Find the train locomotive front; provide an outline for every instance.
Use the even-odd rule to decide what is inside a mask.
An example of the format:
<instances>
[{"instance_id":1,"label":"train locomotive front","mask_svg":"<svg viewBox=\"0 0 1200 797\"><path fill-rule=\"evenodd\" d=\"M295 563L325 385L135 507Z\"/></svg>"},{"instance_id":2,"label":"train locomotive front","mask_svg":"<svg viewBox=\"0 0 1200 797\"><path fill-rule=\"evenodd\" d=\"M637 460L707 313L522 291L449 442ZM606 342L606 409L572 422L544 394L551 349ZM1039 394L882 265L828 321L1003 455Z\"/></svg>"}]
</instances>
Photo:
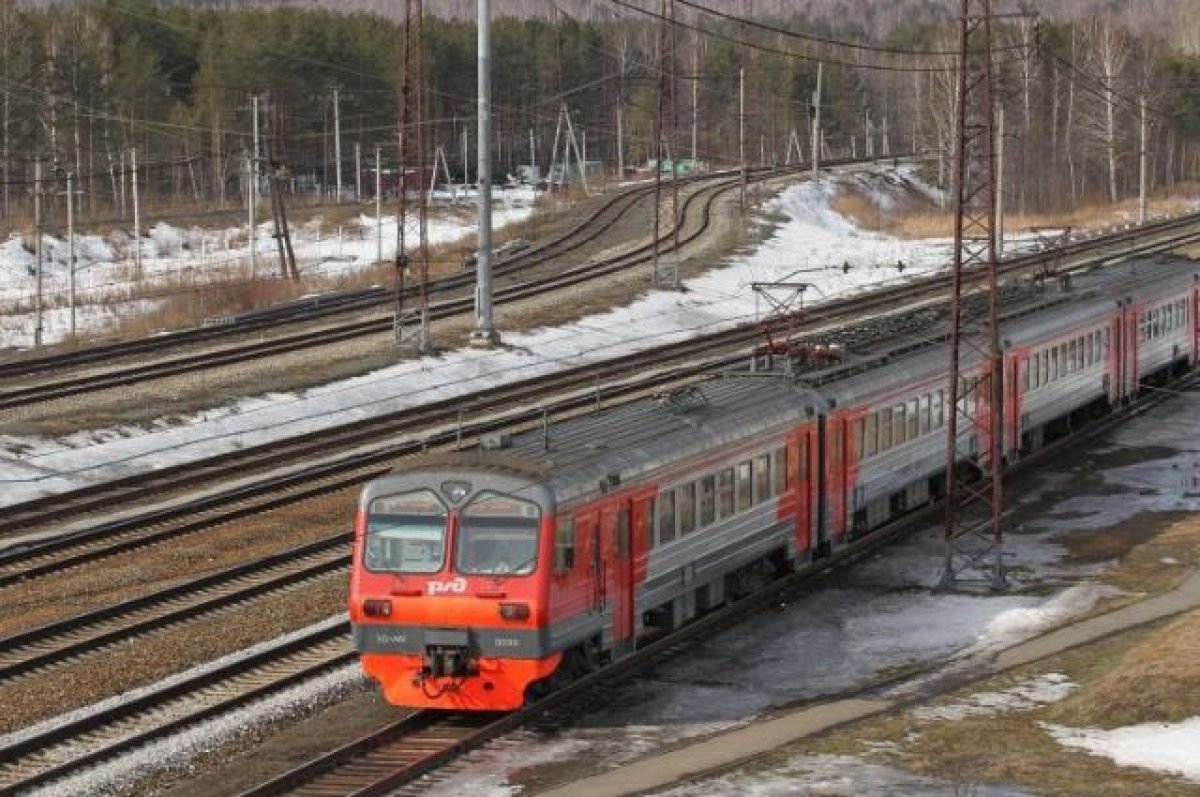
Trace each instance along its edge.
<instances>
[{"instance_id":1,"label":"train locomotive front","mask_svg":"<svg viewBox=\"0 0 1200 797\"><path fill-rule=\"evenodd\" d=\"M550 490L532 473L513 468L475 467L450 454L441 463L423 457L421 466L372 481L363 491L357 515L349 607L355 642L364 672L381 684L386 699L395 705L452 710L508 710L522 706L529 686L552 675L563 655L547 649L547 563L552 561L554 501Z\"/></svg>"}]
</instances>

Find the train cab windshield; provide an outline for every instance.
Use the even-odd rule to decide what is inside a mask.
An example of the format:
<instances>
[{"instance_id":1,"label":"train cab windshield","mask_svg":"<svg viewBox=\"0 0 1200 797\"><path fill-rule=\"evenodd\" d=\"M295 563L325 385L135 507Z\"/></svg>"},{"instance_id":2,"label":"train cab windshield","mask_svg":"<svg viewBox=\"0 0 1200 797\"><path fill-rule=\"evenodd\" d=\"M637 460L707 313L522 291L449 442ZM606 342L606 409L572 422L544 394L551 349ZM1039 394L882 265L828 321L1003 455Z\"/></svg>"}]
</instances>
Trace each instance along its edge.
<instances>
[{"instance_id":1,"label":"train cab windshield","mask_svg":"<svg viewBox=\"0 0 1200 797\"><path fill-rule=\"evenodd\" d=\"M437 573L443 568L445 559L448 511L434 491L420 490L411 493L380 497L371 502L367 515L367 536L364 553L364 563L368 570L421 574Z\"/></svg>"},{"instance_id":2,"label":"train cab windshield","mask_svg":"<svg viewBox=\"0 0 1200 797\"><path fill-rule=\"evenodd\" d=\"M537 564L538 534L540 511L536 504L509 496L483 491L460 511L458 521L456 569L462 574L525 575L533 572Z\"/></svg>"}]
</instances>

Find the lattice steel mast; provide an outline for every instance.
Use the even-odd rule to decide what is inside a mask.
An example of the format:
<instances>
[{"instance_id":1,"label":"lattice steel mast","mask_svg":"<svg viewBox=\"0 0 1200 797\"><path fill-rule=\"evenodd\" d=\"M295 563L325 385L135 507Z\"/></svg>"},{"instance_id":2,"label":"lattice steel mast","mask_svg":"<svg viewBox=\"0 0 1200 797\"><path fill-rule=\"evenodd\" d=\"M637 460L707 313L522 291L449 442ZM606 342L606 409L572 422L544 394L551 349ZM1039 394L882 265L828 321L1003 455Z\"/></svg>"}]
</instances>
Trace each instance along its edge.
<instances>
[{"instance_id":1,"label":"lattice steel mast","mask_svg":"<svg viewBox=\"0 0 1200 797\"><path fill-rule=\"evenodd\" d=\"M422 353L430 349L428 289L429 253L427 227L427 198L423 177L426 166L424 133L425 102L425 85L423 37L423 0L405 0L404 44L398 106L398 147L397 182L398 207L396 256L397 284L394 336L397 344L412 345ZM405 306L406 281L415 280L417 284L417 305L410 309Z\"/></svg>"},{"instance_id":2,"label":"lattice steel mast","mask_svg":"<svg viewBox=\"0 0 1200 797\"><path fill-rule=\"evenodd\" d=\"M994 92L991 46L993 21L991 0L961 0L956 153L952 186L955 211L949 366L945 530L945 560L938 587L952 589L967 573L984 576L993 589L1005 589L1002 518L1004 447L1003 356L999 334L1000 298L997 271ZM981 286L970 293L964 290L966 278ZM965 303L971 293L980 297L984 302ZM973 433L979 440L975 451L968 444Z\"/></svg>"}]
</instances>

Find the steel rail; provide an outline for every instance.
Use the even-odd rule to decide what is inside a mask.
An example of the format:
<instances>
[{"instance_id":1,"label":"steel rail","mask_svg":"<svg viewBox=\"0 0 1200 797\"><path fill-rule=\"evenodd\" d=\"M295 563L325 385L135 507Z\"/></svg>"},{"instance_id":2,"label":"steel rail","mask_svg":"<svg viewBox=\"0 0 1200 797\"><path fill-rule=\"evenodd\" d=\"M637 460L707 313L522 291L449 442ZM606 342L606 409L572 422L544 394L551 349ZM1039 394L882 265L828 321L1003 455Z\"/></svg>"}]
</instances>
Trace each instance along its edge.
<instances>
[{"instance_id":1,"label":"steel rail","mask_svg":"<svg viewBox=\"0 0 1200 797\"><path fill-rule=\"evenodd\" d=\"M236 711L353 663L356 657L348 641L349 625L344 622L299 635L280 644L141 692L136 697L52 726L0 748L0 795L21 794L199 725L204 722ZM83 745L91 748L80 754L74 754L71 748ZM200 703L196 709L187 708L191 703Z\"/></svg>"},{"instance_id":2,"label":"steel rail","mask_svg":"<svg viewBox=\"0 0 1200 797\"><path fill-rule=\"evenodd\" d=\"M104 508L122 496L141 493L151 486L156 493L187 488L257 469L316 458L315 465L241 485L235 490L101 524L37 544L0 552L0 586L140 547L314 496L356 485L386 470L386 463L429 446L454 445L458 439L539 421L544 411L558 414L587 407L601 395L582 392L544 407L531 405L553 393L611 382L646 369L676 364L604 394L606 400L711 372L743 360L745 352L717 353L755 340L759 333L752 326L711 334L675 344L668 352L653 349L615 361L576 368L482 391L453 407L417 407L201 461L85 488L72 494L41 499L11 508L11 520L0 521L0 531L15 533L64 517ZM809 325L837 323L850 310L869 313L909 306L921 295L934 294L945 276L925 277L926 289L918 292L912 283L813 308L806 316ZM363 453L330 458L331 448L358 445L430 428L440 431ZM456 419L466 410L477 413L513 405L526 405L527 409L456 426ZM157 524L171 524L206 513L218 513L164 529L146 529ZM1037 261L1020 266L1025 272L1042 273L1044 264ZM1005 265L1010 275L1020 272L1015 262Z\"/></svg>"},{"instance_id":3,"label":"steel rail","mask_svg":"<svg viewBox=\"0 0 1200 797\"><path fill-rule=\"evenodd\" d=\"M298 585L311 582L344 570L349 561L347 551L352 535L345 533L247 562L148 594L0 638L0 685L28 675L71 663L109 647L165 629L176 628Z\"/></svg>"},{"instance_id":4,"label":"steel rail","mask_svg":"<svg viewBox=\"0 0 1200 797\"><path fill-rule=\"evenodd\" d=\"M330 316L371 309L394 302L394 291L383 287L354 292L350 295L317 296L309 300L292 300L279 307L247 312L245 321L227 325L191 328L134 340L110 343L45 356L20 358L0 364L0 378L9 379L51 371L71 366L110 362L118 358L157 352L167 349L262 331L285 323L308 322ZM511 276L590 242L607 231L654 191L650 186L635 186L612 196L578 223L556 237L499 261L496 265L498 277ZM473 283L474 273L460 272L430 281L429 292L436 294L467 287ZM684 182L689 184L732 178L737 172L719 171L687 178ZM403 292L406 298L416 297L418 288L410 287ZM761 173L764 169L752 170Z\"/></svg>"},{"instance_id":5,"label":"steel rail","mask_svg":"<svg viewBox=\"0 0 1200 797\"><path fill-rule=\"evenodd\" d=\"M467 736L447 739L440 748L410 745L414 717L406 717L241 793L241 797L273 797L277 795L315 795L351 794L361 797L389 794L470 751L552 712L579 702L593 689L632 676L680 654L692 640L705 640L764 607L775 606L781 597L809 585L815 576L855 563L878 549L896 541L933 519L942 507L942 500L935 500L869 534L849 542L825 558L807 564L750 595L718 609L612 663L573 682L529 706L493 720L483 717L479 729ZM1173 393L1151 391L1141 395L1134 404L1119 409L1081 431L1050 444L1015 465L1011 470L1024 471L1174 397ZM913 676L911 670L876 680L865 686L818 698L822 701L873 692ZM1194 372L1175 382L1175 389L1195 388L1200 377ZM921 669L929 672L945 662L935 660ZM418 732L434 720L423 718L417 726Z\"/></svg>"}]
</instances>

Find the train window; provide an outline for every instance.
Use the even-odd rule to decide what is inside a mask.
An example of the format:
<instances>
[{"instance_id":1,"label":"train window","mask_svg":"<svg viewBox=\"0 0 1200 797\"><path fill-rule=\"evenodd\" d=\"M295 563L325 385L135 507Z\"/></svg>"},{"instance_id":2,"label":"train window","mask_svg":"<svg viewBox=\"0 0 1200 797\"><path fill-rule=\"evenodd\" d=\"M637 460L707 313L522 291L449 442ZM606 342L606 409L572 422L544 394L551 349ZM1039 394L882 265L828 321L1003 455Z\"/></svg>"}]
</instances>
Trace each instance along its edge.
<instances>
[{"instance_id":1,"label":"train window","mask_svg":"<svg viewBox=\"0 0 1200 797\"><path fill-rule=\"evenodd\" d=\"M919 403L918 399L913 399L907 402L907 431L906 440L914 440L919 434L919 425L920 421L919 410Z\"/></svg>"},{"instance_id":2,"label":"train window","mask_svg":"<svg viewBox=\"0 0 1200 797\"><path fill-rule=\"evenodd\" d=\"M1085 336L1085 366L1089 367L1094 364L1095 360L1094 336L1090 333Z\"/></svg>"},{"instance_id":3,"label":"train window","mask_svg":"<svg viewBox=\"0 0 1200 797\"><path fill-rule=\"evenodd\" d=\"M932 406L931 395L927 393L920 398L921 405L920 414L920 432L922 435L927 434L931 431L932 425Z\"/></svg>"},{"instance_id":4,"label":"train window","mask_svg":"<svg viewBox=\"0 0 1200 797\"><path fill-rule=\"evenodd\" d=\"M944 414L945 408L945 390L939 389L934 396L933 409L933 419L934 427L939 429L943 427L945 420Z\"/></svg>"},{"instance_id":5,"label":"train window","mask_svg":"<svg viewBox=\"0 0 1200 797\"><path fill-rule=\"evenodd\" d=\"M1033 382L1036 376L1036 359L1029 359L1020 364L1021 372L1021 393L1027 393L1037 385Z\"/></svg>"},{"instance_id":6,"label":"train window","mask_svg":"<svg viewBox=\"0 0 1200 797\"><path fill-rule=\"evenodd\" d=\"M696 483L689 483L676 489L676 501L678 516L678 526L680 537L696 530Z\"/></svg>"},{"instance_id":7,"label":"train window","mask_svg":"<svg viewBox=\"0 0 1200 797\"><path fill-rule=\"evenodd\" d=\"M565 572L573 569L575 564L575 530L573 517L560 517L557 521L555 532L555 561L554 568L555 572Z\"/></svg>"},{"instance_id":8,"label":"train window","mask_svg":"<svg viewBox=\"0 0 1200 797\"><path fill-rule=\"evenodd\" d=\"M878 431L880 452L886 451L892 447L892 409L887 409L881 410L877 413L879 420Z\"/></svg>"},{"instance_id":9,"label":"train window","mask_svg":"<svg viewBox=\"0 0 1200 797\"><path fill-rule=\"evenodd\" d=\"M860 462L866 457L866 418L856 420L854 429L855 443L855 460Z\"/></svg>"},{"instance_id":10,"label":"train window","mask_svg":"<svg viewBox=\"0 0 1200 797\"><path fill-rule=\"evenodd\" d=\"M1068 349L1068 373L1073 372L1077 369L1077 361L1078 351L1076 342L1074 339L1070 341Z\"/></svg>"},{"instance_id":11,"label":"train window","mask_svg":"<svg viewBox=\"0 0 1200 797\"><path fill-rule=\"evenodd\" d=\"M738 464L737 469L737 481L736 500L737 510L741 511L750 508L752 504L753 492L752 467L751 462L746 461Z\"/></svg>"},{"instance_id":12,"label":"train window","mask_svg":"<svg viewBox=\"0 0 1200 797\"><path fill-rule=\"evenodd\" d=\"M902 404L894 407L892 411L892 420L893 424L892 433L892 443L896 446L902 445L905 441L905 431L906 427L905 410L905 406Z\"/></svg>"},{"instance_id":13,"label":"train window","mask_svg":"<svg viewBox=\"0 0 1200 797\"><path fill-rule=\"evenodd\" d=\"M419 490L405 494L379 497L371 502L367 511L367 532L364 544L364 565L369 570L408 573L437 573L443 568L445 555L448 512L440 498L431 490Z\"/></svg>"},{"instance_id":14,"label":"train window","mask_svg":"<svg viewBox=\"0 0 1200 797\"><path fill-rule=\"evenodd\" d=\"M716 514L716 477L711 475L701 478L699 484L699 523L700 527L709 526L715 522Z\"/></svg>"},{"instance_id":15,"label":"train window","mask_svg":"<svg viewBox=\"0 0 1200 797\"><path fill-rule=\"evenodd\" d=\"M1050 350L1051 357L1050 355L1049 377L1050 381L1054 381L1058 379L1059 373L1059 349L1055 347Z\"/></svg>"},{"instance_id":16,"label":"train window","mask_svg":"<svg viewBox=\"0 0 1200 797\"><path fill-rule=\"evenodd\" d=\"M1103 330L1103 356L1107 358L1110 351L1110 342L1111 332L1107 328Z\"/></svg>"},{"instance_id":17,"label":"train window","mask_svg":"<svg viewBox=\"0 0 1200 797\"><path fill-rule=\"evenodd\" d=\"M873 456L877 451L877 414L871 413L864 419L863 430L863 458Z\"/></svg>"},{"instance_id":18,"label":"train window","mask_svg":"<svg viewBox=\"0 0 1200 797\"><path fill-rule=\"evenodd\" d=\"M647 543L650 548L655 547L654 532L654 528L656 508L656 499L652 497L638 502L637 507L637 511L641 512L642 523L641 527L648 538Z\"/></svg>"},{"instance_id":19,"label":"train window","mask_svg":"<svg viewBox=\"0 0 1200 797\"><path fill-rule=\"evenodd\" d=\"M718 475L718 507L720 519L724 519L732 515L734 511L734 468L724 468Z\"/></svg>"},{"instance_id":20,"label":"train window","mask_svg":"<svg viewBox=\"0 0 1200 797\"><path fill-rule=\"evenodd\" d=\"M755 498L756 502L763 502L771 498L771 479L770 458L766 454L755 458L753 465L755 485Z\"/></svg>"},{"instance_id":21,"label":"train window","mask_svg":"<svg viewBox=\"0 0 1200 797\"><path fill-rule=\"evenodd\" d=\"M658 507L657 541L659 545L673 541L675 537L675 493L669 490L660 493Z\"/></svg>"},{"instance_id":22,"label":"train window","mask_svg":"<svg viewBox=\"0 0 1200 797\"><path fill-rule=\"evenodd\" d=\"M774 451L773 456L773 495L780 496L787 490L788 478L787 453L786 448L779 448Z\"/></svg>"},{"instance_id":23,"label":"train window","mask_svg":"<svg viewBox=\"0 0 1200 797\"><path fill-rule=\"evenodd\" d=\"M471 574L524 575L534 572L537 560L540 511L536 504L514 497L484 491L474 498L459 514L456 551L456 567L460 573Z\"/></svg>"},{"instance_id":24,"label":"train window","mask_svg":"<svg viewBox=\"0 0 1200 797\"><path fill-rule=\"evenodd\" d=\"M810 465L809 452L809 440L808 436L802 436L798 442L796 457L787 457L786 466L787 484L804 483L809 480L809 469Z\"/></svg>"}]
</instances>

